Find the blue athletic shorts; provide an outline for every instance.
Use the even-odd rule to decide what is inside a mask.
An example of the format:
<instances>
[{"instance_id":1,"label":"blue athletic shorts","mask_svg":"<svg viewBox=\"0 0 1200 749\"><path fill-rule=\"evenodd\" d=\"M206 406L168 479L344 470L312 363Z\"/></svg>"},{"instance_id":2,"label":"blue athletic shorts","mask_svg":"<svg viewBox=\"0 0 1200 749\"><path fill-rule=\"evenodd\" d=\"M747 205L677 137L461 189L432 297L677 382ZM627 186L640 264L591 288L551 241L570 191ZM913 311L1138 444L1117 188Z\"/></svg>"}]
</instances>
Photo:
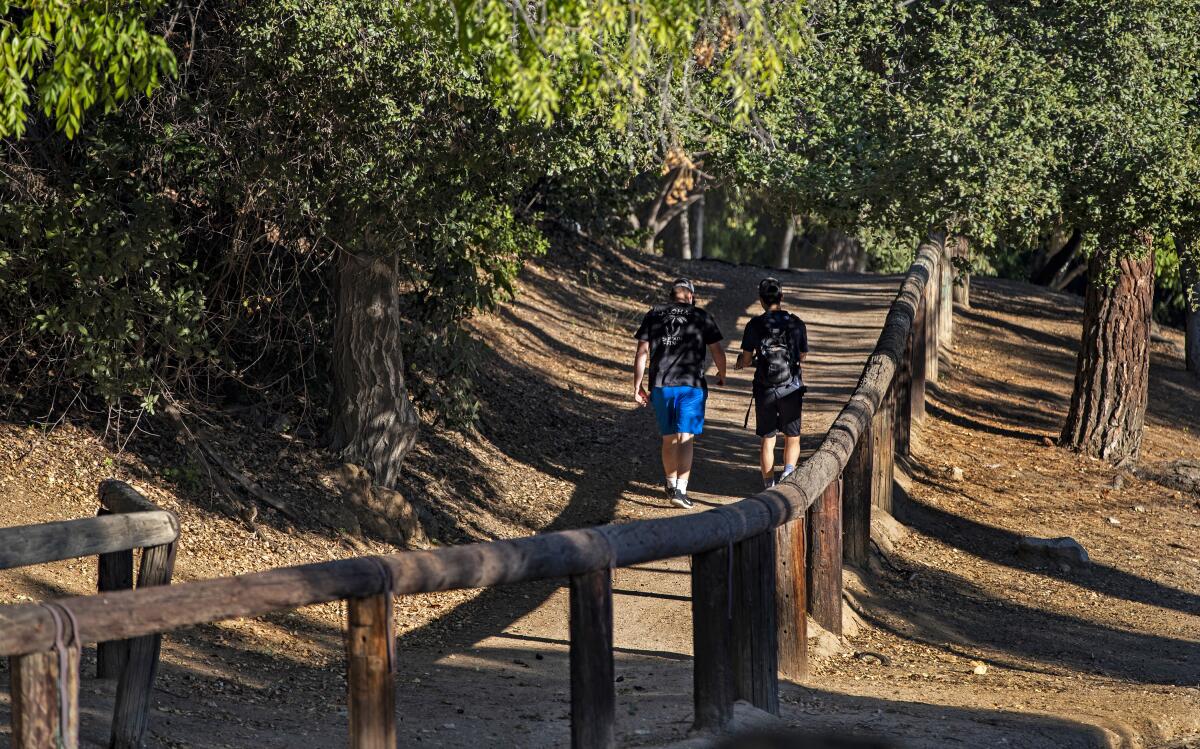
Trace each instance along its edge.
<instances>
[{"instance_id":1,"label":"blue athletic shorts","mask_svg":"<svg viewBox=\"0 0 1200 749\"><path fill-rule=\"evenodd\" d=\"M681 433L699 434L703 432L706 397L708 392L702 387L675 386L654 388L651 393L651 402L654 408L659 429L662 435Z\"/></svg>"}]
</instances>

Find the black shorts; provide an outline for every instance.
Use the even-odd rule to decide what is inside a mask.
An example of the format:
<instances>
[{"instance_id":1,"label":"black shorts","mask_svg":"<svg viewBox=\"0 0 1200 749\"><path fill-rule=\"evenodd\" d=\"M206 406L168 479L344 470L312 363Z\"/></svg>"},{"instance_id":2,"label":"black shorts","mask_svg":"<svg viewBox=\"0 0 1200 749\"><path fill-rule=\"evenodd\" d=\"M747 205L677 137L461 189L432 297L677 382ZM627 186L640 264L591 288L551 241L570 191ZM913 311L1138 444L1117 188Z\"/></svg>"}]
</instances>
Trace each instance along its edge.
<instances>
[{"instance_id":1,"label":"black shorts","mask_svg":"<svg viewBox=\"0 0 1200 749\"><path fill-rule=\"evenodd\" d=\"M759 437L771 437L781 430L785 436L796 437L801 436L801 425L804 388L793 390L781 396L772 388L767 388L755 393L756 433Z\"/></svg>"}]
</instances>

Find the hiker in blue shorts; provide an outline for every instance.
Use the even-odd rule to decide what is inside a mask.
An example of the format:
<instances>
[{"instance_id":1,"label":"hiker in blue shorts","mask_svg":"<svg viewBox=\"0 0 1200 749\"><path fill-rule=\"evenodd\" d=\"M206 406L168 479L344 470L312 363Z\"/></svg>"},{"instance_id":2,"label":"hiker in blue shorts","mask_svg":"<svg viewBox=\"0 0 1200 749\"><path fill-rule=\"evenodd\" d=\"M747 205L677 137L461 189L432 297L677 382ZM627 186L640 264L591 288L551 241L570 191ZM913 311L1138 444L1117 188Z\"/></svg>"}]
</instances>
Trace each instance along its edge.
<instances>
[{"instance_id":1,"label":"hiker in blue shorts","mask_svg":"<svg viewBox=\"0 0 1200 749\"><path fill-rule=\"evenodd\" d=\"M774 469L776 438L780 431L784 436L784 466L780 479L786 478L795 468L799 460L803 397L806 390L801 375L801 365L809 351L806 326L798 317L782 309L783 287L777 279L768 276L759 283L759 301L765 313L750 320L744 331L740 354L734 366L739 370L754 363L753 399L756 415L756 433L761 439L760 468L765 488L776 485Z\"/></svg>"},{"instance_id":2,"label":"hiker in blue shorts","mask_svg":"<svg viewBox=\"0 0 1200 749\"><path fill-rule=\"evenodd\" d=\"M686 509L694 506L686 493L693 459L693 436L703 432L707 387L704 373L707 348L717 366L717 385L723 385L726 373L726 357L720 342L723 337L714 319L705 310L694 306L695 287L689 279L678 278L671 284L669 302L657 305L647 312L635 336L638 341L634 365L634 398L639 406L653 405L662 441L662 455L666 494L676 506ZM647 362L649 365L649 391L644 387Z\"/></svg>"}]
</instances>

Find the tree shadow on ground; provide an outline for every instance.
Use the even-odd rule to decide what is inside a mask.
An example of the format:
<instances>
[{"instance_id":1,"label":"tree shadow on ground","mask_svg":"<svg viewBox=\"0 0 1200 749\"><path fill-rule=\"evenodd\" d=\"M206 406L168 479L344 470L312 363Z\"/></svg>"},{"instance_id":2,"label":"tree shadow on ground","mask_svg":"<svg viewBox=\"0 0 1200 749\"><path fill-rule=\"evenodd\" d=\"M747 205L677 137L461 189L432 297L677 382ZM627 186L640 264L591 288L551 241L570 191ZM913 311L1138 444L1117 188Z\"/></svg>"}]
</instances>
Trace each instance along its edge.
<instances>
[{"instance_id":1,"label":"tree shadow on ground","mask_svg":"<svg viewBox=\"0 0 1200 749\"><path fill-rule=\"evenodd\" d=\"M1016 548L1023 534L978 522L940 509L905 496L899 517L903 522L918 531L947 545L993 563L1058 579L1111 597L1148 605L1172 609L1186 614L1200 615L1200 595L1140 577L1103 563L1093 561L1085 567L1074 567L1066 573L1054 565L1042 565L1031 563L1016 556Z\"/></svg>"}]
</instances>

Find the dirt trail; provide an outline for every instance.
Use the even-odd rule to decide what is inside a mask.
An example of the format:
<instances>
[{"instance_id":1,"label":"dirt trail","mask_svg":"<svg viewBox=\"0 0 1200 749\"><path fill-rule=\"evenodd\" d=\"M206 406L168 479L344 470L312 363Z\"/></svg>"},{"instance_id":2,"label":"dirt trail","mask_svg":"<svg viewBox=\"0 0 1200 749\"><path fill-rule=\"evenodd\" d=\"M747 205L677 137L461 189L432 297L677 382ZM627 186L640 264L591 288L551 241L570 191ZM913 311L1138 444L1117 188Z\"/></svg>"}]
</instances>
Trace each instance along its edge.
<instances>
[{"instance_id":1,"label":"dirt trail","mask_svg":"<svg viewBox=\"0 0 1200 749\"><path fill-rule=\"evenodd\" d=\"M976 284L976 307L956 312L958 344L930 398L929 418L897 487L900 516L909 529L871 573L851 579L851 602L865 621L839 653L814 658L809 684L781 686L783 717L793 725L897 738L906 746L1175 746L1200 733L1200 567L1196 546L1200 501L1044 445L1064 413L1078 331L1078 301L1021 286L984 282ZM633 407L628 394L632 331L663 280L682 271L693 276L734 351L762 271L710 263L680 264L594 247L529 267L518 300L476 324L482 375L482 425L476 437L427 431L408 469L409 493L439 510L433 534L449 543L674 514L659 492L658 440L650 413ZM565 746L569 739L565 591L553 582L398 599L400 746ZM168 747L275 747L343 745L346 735L340 605L329 605L252 621L234 621L167 635L148 745ZM687 560L668 560L614 573L619 744L655 746L686 736L691 722L691 643ZM785 273L789 306L808 321L813 353L806 370L805 448L811 450L853 387L895 291L895 277ZM177 483L165 485L154 468L173 459L148 455L128 476L185 520L179 579L193 579L355 553L319 529L291 527L268 513L254 530L207 510ZM114 469L94 439L81 459L53 443L31 453L13 442L10 473L0 478L5 525L87 514L89 485ZM731 371L729 384L713 388L690 490L700 511L757 490L756 441L743 427L750 374ZM1156 348L1145 462L1200 454L1200 392L1180 370L1177 353ZM262 447L235 456L249 472L255 452L285 456L274 473L260 466L255 478L290 501L303 502L313 488L289 483L320 470L320 452L256 432ZM94 579L94 560L0 575L0 602L86 591ZM1090 550L1095 564L1088 570L1044 569L1022 562L1011 553L1017 536L1074 535ZM84 736L94 746L104 742L113 685L88 679L83 684ZM71 491L38 493L39 477L72 474ZM888 666L852 657L863 650L883 653ZM6 695L0 694L0 726L7 725ZM316 494L314 512L337 506ZM965 482L946 477L951 466L964 469ZM82 443L79 433L63 429L61 440ZM367 536L371 552L392 550Z\"/></svg>"}]
</instances>

